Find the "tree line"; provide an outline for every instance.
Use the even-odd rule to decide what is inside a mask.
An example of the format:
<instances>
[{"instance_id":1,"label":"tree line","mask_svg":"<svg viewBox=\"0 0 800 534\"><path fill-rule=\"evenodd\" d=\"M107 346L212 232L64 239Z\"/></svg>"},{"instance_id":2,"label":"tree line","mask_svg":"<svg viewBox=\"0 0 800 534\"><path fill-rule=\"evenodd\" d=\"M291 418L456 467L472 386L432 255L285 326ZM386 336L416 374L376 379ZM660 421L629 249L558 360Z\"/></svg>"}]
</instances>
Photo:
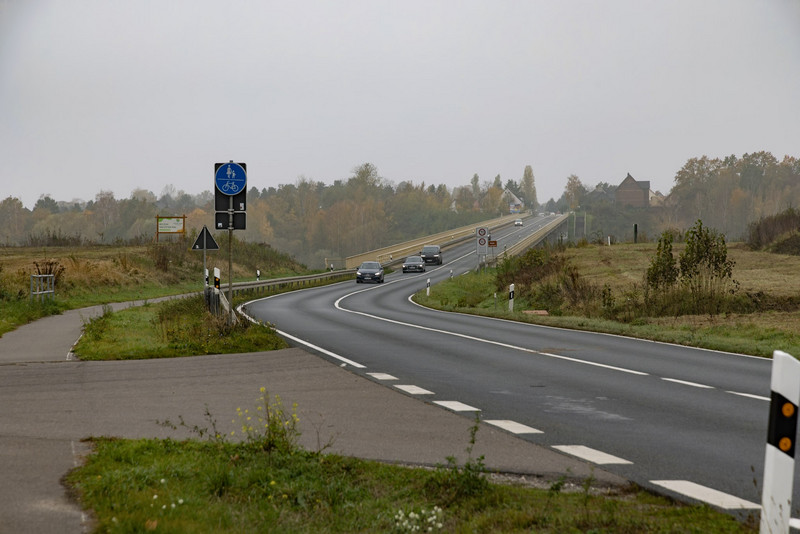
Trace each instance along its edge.
<instances>
[{"instance_id":1,"label":"tree line","mask_svg":"<svg viewBox=\"0 0 800 534\"><path fill-rule=\"evenodd\" d=\"M576 175L569 176L564 193L558 201L548 202L547 207L551 212L578 208L587 215L587 239L601 241L612 235L620 241L632 241L633 227L637 223L640 238L655 240L663 231L670 230L680 235L700 220L707 226L727 236L729 241L746 241L752 224L763 218L774 215L800 204L800 159L786 155L780 162L771 152L762 151L744 154L740 157L733 155L713 158L705 155L691 158L676 172L671 190L648 208L633 208L615 205L614 194L617 185L601 181L593 188L587 188Z\"/></svg>"},{"instance_id":2,"label":"tree line","mask_svg":"<svg viewBox=\"0 0 800 534\"><path fill-rule=\"evenodd\" d=\"M476 174L463 185L451 189L446 186L405 181L394 183L381 177L376 166L366 162L353 169L352 175L329 184L301 177L293 183L248 191L247 230L236 232L237 239L268 244L313 268L327 265L328 261L508 213L511 194L522 200L525 209L552 212L576 210L585 214L585 238L600 242L613 235L616 241L632 241L634 223L639 228L639 239L654 239L667 229L682 233L698 220L727 236L729 241L745 240L750 223L800 204L800 159L787 155L780 161L767 151L713 158L705 156L690 158L675 174L673 187L659 204L646 208L631 208L617 205L613 199L617 184L604 181L587 188L576 174L568 176L562 197L539 204L532 166L525 167L519 180L509 179L504 182L498 174L493 180L483 180ZM187 237L191 238L205 225L211 226L214 217L213 192L206 191L194 195L167 186L159 197L147 190L135 189L128 198L118 199L110 191L101 191L89 202L64 202L43 194L32 209L26 209L18 198L10 197L0 201L0 246L54 246L61 245L150 243L155 236L156 216L187 216Z\"/></svg>"},{"instance_id":3,"label":"tree line","mask_svg":"<svg viewBox=\"0 0 800 534\"><path fill-rule=\"evenodd\" d=\"M312 268L325 266L330 261L432 233L473 223L509 212L510 192L531 207L537 205L534 175L530 165L526 166L519 181L509 179L504 184L499 175L490 181L482 181L476 173L467 184L450 190L445 186L405 181L395 184L381 177L377 168L370 162L354 168L351 177L335 180L331 185L301 177L293 183L260 189L253 187L248 190L246 230L236 232L237 239L268 244ZM208 190L194 196L168 185L159 197L147 190L135 189L128 198L117 199L111 191L100 191L93 200L84 203L57 201L48 195L42 195L32 210L26 209L18 198L10 197L0 201L0 219L5 223L0 229L0 246L77 246L85 244L140 244L152 242L155 236L157 216L186 216L187 238L193 238L205 224L213 231L214 195Z\"/></svg>"}]
</instances>

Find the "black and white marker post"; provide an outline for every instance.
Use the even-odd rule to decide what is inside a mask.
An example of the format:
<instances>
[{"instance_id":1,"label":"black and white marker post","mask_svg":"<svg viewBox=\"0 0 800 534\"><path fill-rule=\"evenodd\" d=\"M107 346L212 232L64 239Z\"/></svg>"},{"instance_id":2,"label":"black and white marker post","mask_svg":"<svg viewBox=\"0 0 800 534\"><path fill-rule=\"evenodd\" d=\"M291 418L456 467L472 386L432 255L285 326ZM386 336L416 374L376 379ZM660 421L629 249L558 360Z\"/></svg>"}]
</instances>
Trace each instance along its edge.
<instances>
[{"instance_id":1,"label":"black and white marker post","mask_svg":"<svg viewBox=\"0 0 800 534\"><path fill-rule=\"evenodd\" d=\"M795 442L797 433L798 405L800 401L800 363L792 356L781 351L774 351L771 378L771 397L767 441L765 456L760 530L761 534L781 534L790 532L791 513L792 495L795 470Z\"/></svg>"}]
</instances>

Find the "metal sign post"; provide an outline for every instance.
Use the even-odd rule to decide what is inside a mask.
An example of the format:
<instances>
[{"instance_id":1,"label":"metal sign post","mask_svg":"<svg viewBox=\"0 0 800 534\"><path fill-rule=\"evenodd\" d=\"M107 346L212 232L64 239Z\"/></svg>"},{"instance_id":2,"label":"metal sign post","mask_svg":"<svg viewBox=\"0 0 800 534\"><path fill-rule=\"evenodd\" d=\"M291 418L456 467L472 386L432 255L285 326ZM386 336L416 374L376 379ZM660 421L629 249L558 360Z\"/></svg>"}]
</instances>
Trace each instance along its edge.
<instances>
[{"instance_id":1,"label":"metal sign post","mask_svg":"<svg viewBox=\"0 0 800 534\"><path fill-rule=\"evenodd\" d=\"M229 217L228 224L229 248L229 270L228 293L228 301L230 305L231 323L234 322L233 312L232 277L233 279L232 270L232 254L233 232L234 228L233 221L233 216L234 212L233 207L233 198L232 195L229 199L229 204L228 213Z\"/></svg>"},{"instance_id":2,"label":"metal sign post","mask_svg":"<svg viewBox=\"0 0 800 534\"><path fill-rule=\"evenodd\" d=\"M216 210L215 227L221 229L226 221L229 238L229 266L228 299L230 304L231 322L235 322L235 317L232 304L232 286L233 282L232 259L233 229L245 229L245 222L247 175L245 163L235 163L231 160L227 163L215 163L215 206Z\"/></svg>"},{"instance_id":3,"label":"metal sign post","mask_svg":"<svg viewBox=\"0 0 800 534\"><path fill-rule=\"evenodd\" d=\"M476 254L478 258L478 271L480 271L482 264L485 264L486 256L488 253L488 244L490 239L489 228L487 227L478 227L476 230Z\"/></svg>"}]
</instances>

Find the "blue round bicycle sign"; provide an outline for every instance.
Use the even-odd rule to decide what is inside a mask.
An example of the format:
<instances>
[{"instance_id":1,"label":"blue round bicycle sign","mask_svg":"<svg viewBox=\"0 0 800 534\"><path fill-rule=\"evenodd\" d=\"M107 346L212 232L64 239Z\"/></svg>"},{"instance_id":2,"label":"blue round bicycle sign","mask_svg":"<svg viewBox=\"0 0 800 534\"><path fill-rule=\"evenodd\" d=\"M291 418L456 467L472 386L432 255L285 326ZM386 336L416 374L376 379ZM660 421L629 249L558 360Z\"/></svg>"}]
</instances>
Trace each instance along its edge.
<instances>
[{"instance_id":1,"label":"blue round bicycle sign","mask_svg":"<svg viewBox=\"0 0 800 534\"><path fill-rule=\"evenodd\" d=\"M220 192L226 195L233 196L243 191L246 187L246 173L243 167L236 163L231 162L220 165L215 174L215 186Z\"/></svg>"}]
</instances>

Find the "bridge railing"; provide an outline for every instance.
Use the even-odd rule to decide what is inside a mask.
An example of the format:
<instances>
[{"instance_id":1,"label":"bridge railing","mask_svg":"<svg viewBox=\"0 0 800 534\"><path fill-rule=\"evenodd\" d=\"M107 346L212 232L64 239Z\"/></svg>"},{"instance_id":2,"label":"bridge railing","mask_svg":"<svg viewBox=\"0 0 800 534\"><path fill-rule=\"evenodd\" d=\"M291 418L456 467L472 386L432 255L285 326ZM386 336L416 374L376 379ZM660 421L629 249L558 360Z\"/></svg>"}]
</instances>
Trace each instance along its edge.
<instances>
[{"instance_id":1,"label":"bridge railing","mask_svg":"<svg viewBox=\"0 0 800 534\"><path fill-rule=\"evenodd\" d=\"M512 223L515 219L520 217L519 213L506 216L438 233L402 243L392 245L346 258L346 269L355 269L364 261L378 261L384 265L402 261L406 256L418 254L422 247L429 244L437 244L444 247L475 235L475 228L482 226L486 226L490 228L495 228Z\"/></svg>"},{"instance_id":2,"label":"bridge railing","mask_svg":"<svg viewBox=\"0 0 800 534\"><path fill-rule=\"evenodd\" d=\"M561 226L565 226L564 234L566 232L566 225L569 218L569 214L564 214L559 216L555 219L535 232L524 238L515 244L505 248L503 252L495 256L491 260L492 264L507 257L512 257L521 254L526 250L539 244L550 236Z\"/></svg>"}]
</instances>

